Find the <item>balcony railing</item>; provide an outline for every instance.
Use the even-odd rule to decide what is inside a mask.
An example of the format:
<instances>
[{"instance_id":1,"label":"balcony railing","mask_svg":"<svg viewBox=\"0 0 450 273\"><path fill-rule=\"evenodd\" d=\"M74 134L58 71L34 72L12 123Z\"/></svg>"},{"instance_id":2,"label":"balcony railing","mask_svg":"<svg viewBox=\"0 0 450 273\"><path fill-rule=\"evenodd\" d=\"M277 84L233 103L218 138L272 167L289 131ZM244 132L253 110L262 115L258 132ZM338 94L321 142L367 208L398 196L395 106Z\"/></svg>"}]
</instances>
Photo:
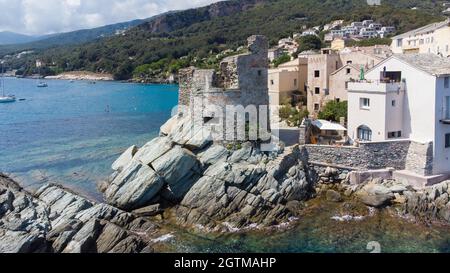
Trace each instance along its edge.
<instances>
[{"instance_id":1,"label":"balcony railing","mask_svg":"<svg viewBox=\"0 0 450 273\"><path fill-rule=\"evenodd\" d=\"M354 81L348 82L348 90L351 91L356 91L379 92L386 93L391 92L397 92L404 91L405 89L405 85L403 82L399 82L382 80L366 80L362 81Z\"/></svg>"}]
</instances>

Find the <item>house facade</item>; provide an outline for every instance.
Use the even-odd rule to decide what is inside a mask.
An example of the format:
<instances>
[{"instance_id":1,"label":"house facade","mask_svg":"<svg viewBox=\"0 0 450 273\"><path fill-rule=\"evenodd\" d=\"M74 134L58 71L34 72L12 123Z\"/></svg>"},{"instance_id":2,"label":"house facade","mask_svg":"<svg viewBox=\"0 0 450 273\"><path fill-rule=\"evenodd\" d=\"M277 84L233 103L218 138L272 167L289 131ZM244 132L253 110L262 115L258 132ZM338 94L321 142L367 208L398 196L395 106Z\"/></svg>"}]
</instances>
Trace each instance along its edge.
<instances>
[{"instance_id":1,"label":"house facade","mask_svg":"<svg viewBox=\"0 0 450 273\"><path fill-rule=\"evenodd\" d=\"M408 140L419 143L428 144L432 147L430 167L424 174L429 175L450 174L450 60L433 54L402 54L393 56L380 63L367 73L365 81L349 83L348 88L348 134L352 139L367 142L379 142L395 140Z\"/></svg>"},{"instance_id":2,"label":"house facade","mask_svg":"<svg viewBox=\"0 0 450 273\"><path fill-rule=\"evenodd\" d=\"M450 57L450 19L444 20L446 21L431 24L415 30L393 37L393 41L391 47L393 52L397 54L418 53L432 53L446 57Z\"/></svg>"},{"instance_id":3,"label":"house facade","mask_svg":"<svg viewBox=\"0 0 450 273\"><path fill-rule=\"evenodd\" d=\"M269 70L268 82L270 102L271 105L279 105L288 100L293 102L306 101L306 91L308 59L306 58L298 58L289 62L282 64L277 68Z\"/></svg>"},{"instance_id":4,"label":"house facade","mask_svg":"<svg viewBox=\"0 0 450 273\"><path fill-rule=\"evenodd\" d=\"M359 51L350 51L343 53L338 53L332 50L324 51L320 54L310 55L308 59L307 100L308 110L314 118L321 110L328 101L333 100L347 101L347 94L346 90L347 82L353 79L358 79L361 69L368 70L383 60L383 57L378 56Z\"/></svg>"}]
</instances>

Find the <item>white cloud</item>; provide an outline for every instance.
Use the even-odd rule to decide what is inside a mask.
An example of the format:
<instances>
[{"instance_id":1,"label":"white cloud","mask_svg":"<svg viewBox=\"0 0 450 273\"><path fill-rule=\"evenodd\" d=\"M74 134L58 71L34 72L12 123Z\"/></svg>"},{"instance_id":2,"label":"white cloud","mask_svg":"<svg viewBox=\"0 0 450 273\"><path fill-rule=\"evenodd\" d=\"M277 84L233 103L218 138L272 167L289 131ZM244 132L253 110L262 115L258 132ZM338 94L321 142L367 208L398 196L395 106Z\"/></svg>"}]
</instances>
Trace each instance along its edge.
<instances>
[{"instance_id":1,"label":"white cloud","mask_svg":"<svg viewBox=\"0 0 450 273\"><path fill-rule=\"evenodd\" d=\"M141 19L172 10L178 10L202 6L219 0L107 0L0 0L0 31L11 31L29 34L44 34L70 31L85 28L91 28L104 25L136 19Z\"/></svg>"}]
</instances>

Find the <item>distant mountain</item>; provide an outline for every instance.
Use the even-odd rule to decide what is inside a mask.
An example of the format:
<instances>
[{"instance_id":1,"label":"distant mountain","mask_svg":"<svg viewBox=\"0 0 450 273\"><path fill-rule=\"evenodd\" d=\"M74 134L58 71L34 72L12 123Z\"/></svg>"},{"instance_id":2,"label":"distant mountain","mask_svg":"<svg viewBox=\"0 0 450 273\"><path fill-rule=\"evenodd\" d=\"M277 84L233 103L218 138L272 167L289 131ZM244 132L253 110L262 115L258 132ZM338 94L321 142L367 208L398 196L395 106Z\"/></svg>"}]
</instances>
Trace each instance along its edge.
<instances>
[{"instance_id":1,"label":"distant mountain","mask_svg":"<svg viewBox=\"0 0 450 273\"><path fill-rule=\"evenodd\" d=\"M103 38L112 36L123 32L144 22L144 20L135 20L126 22L103 26L91 29L86 29L63 33L54 34L37 37L29 36L7 32L0 33L0 57L3 55L28 50L40 50L58 46L80 44ZM3 43L2 34L5 34L5 41L9 41Z\"/></svg>"},{"instance_id":2,"label":"distant mountain","mask_svg":"<svg viewBox=\"0 0 450 273\"><path fill-rule=\"evenodd\" d=\"M20 44L25 43L31 42L36 40L40 38L38 37L25 35L17 33L6 31L2 31L4 32L0 32L0 45Z\"/></svg>"},{"instance_id":3,"label":"distant mountain","mask_svg":"<svg viewBox=\"0 0 450 273\"><path fill-rule=\"evenodd\" d=\"M275 45L280 38L287 37L307 27L323 25L337 19L342 19L348 22L372 19L386 25L395 26L399 32L407 31L442 19L442 0L399 0L383 1L383 6L373 7L367 5L367 0L232 0L214 3L209 6L164 14L142 21L121 35L115 35L100 39L92 40L82 45L69 43L71 39L62 46L48 48L48 39L30 44L38 45L45 42L46 50L37 50L35 54L19 60L14 59L10 65L25 74L35 73L34 59L38 58L53 64L47 73L58 73L62 71L85 70L96 72L106 72L114 74L116 79L127 79L137 74L162 75L177 72L180 68L193 65L205 68L215 64L214 56L227 49L236 49L244 44L247 37L253 34L262 34L268 37L271 45ZM420 10L412 10L410 5L421 5ZM83 36L80 32L80 37L73 35L81 43ZM54 39L58 41L64 40L58 36ZM0 58L2 50L0 46Z\"/></svg>"}]
</instances>

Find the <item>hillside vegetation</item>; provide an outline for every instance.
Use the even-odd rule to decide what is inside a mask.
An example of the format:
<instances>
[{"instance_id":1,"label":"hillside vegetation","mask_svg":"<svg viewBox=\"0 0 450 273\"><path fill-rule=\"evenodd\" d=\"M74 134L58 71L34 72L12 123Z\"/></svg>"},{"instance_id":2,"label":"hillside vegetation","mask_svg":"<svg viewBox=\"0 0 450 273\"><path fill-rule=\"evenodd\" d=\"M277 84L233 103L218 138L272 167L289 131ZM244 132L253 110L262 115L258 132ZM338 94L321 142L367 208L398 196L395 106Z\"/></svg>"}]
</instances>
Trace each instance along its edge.
<instances>
[{"instance_id":1,"label":"hillside vegetation","mask_svg":"<svg viewBox=\"0 0 450 273\"><path fill-rule=\"evenodd\" d=\"M280 38L289 36L296 32L300 32L303 26L323 25L335 19L343 19L348 22L373 19L383 24L396 26L399 32L407 31L441 19L442 1L424 0L392 0L378 7L371 7L363 0L234 0L212 4L207 7L172 13L157 17L129 30L126 34L102 39L82 45L57 47L40 51L36 54L10 63L11 67L20 68L22 73L29 74L35 72L34 61L38 57L55 66L46 73L77 70L112 73L118 81L134 77L150 77L165 75L176 71L180 68L192 65L203 67L213 67L220 59L215 56L226 49L236 50L239 46L244 45L247 37L254 34L266 35L273 46ZM417 10L410 9L416 6L421 8Z\"/></svg>"}]
</instances>

